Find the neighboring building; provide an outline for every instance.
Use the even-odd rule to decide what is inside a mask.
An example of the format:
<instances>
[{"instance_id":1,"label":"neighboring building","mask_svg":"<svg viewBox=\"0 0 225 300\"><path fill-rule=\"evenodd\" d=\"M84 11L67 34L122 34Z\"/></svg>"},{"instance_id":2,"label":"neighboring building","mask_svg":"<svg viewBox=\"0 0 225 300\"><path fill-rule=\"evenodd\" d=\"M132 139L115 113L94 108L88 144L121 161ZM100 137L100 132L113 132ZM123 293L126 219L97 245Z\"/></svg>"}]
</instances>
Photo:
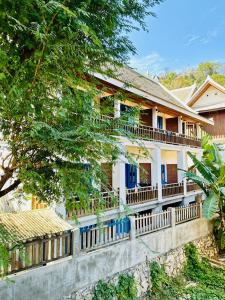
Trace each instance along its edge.
<instances>
[{"instance_id":1,"label":"neighboring building","mask_svg":"<svg viewBox=\"0 0 225 300\"><path fill-rule=\"evenodd\" d=\"M225 144L225 87L224 87L216 82L209 76L208 76L203 84L197 89L192 90L192 93L184 102L188 104L191 108L197 112L202 116L214 122L214 126L208 124L203 126L203 130L205 131L213 137L214 142L221 144ZM179 95L185 88L183 88L172 91L175 95ZM223 152L224 158L225 160L225 152ZM191 87L187 87L188 90Z\"/></svg>"},{"instance_id":2,"label":"neighboring building","mask_svg":"<svg viewBox=\"0 0 225 300\"><path fill-rule=\"evenodd\" d=\"M171 89L172 94L184 102L184 103L188 103L188 102L191 98L193 94L196 90L197 89L196 84L193 84L193 85L186 87L176 89L172 90Z\"/></svg>"}]
</instances>

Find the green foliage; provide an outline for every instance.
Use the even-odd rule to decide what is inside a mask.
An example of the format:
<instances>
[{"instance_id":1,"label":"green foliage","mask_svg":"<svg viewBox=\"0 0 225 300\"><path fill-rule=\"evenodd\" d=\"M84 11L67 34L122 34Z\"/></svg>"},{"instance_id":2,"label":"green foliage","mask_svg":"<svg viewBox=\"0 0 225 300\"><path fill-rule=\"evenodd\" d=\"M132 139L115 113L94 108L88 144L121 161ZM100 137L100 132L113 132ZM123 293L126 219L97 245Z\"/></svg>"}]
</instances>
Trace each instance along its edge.
<instances>
[{"instance_id":1,"label":"green foliage","mask_svg":"<svg viewBox=\"0 0 225 300\"><path fill-rule=\"evenodd\" d=\"M95 288L93 300L113 300L115 298L116 294L116 290L114 285L110 283L107 283L101 280L100 280L96 286Z\"/></svg>"},{"instance_id":2,"label":"green foliage","mask_svg":"<svg viewBox=\"0 0 225 300\"><path fill-rule=\"evenodd\" d=\"M0 181L0 197L15 189L21 182L25 192L33 194L46 202L57 201L62 198L69 201L79 196L81 206L87 206L88 195L98 193L89 182L95 177L96 185L100 184L107 185L98 162L104 160L113 163L121 151L116 143L114 136L119 135L119 130L110 131L109 128L114 126L114 121L99 122L100 114L99 109L93 109L93 102L102 93L98 89L100 85L99 81L92 79L89 74L101 72L113 76L116 67L121 66L127 59L130 54L135 53L135 49L128 37L128 33L135 28L132 24L145 29L144 18L148 15L152 15L151 9L155 4L159 4L161 0L127 1L101 0L97 1L25 0L6 0L0 2L0 65L1 69L0 78L0 131L3 136L3 141L7 143L9 152L1 168L3 172ZM84 159L89 165L88 169L83 167ZM114 98L124 96L116 94ZM71 203L67 206L71 208Z\"/></svg>"},{"instance_id":3,"label":"green foliage","mask_svg":"<svg viewBox=\"0 0 225 300\"><path fill-rule=\"evenodd\" d=\"M199 176L190 171L185 172L187 179L197 183L206 195L203 205L203 214L205 218L210 219L214 217L216 213L219 213L219 223L217 219L214 232L220 249L225 249L225 183L225 164L222 159L220 152L219 146L216 144L214 144L209 136L205 136L202 141L203 155L201 160L197 159L195 155L189 152L187 153L191 158L193 162L193 167L192 165L191 170L195 169L199 172Z\"/></svg>"},{"instance_id":4,"label":"green foliage","mask_svg":"<svg viewBox=\"0 0 225 300\"><path fill-rule=\"evenodd\" d=\"M119 276L119 280L118 283L116 287L116 293L118 300L136 300L137 298L137 290L135 281L134 277L128 275L122 274Z\"/></svg>"},{"instance_id":5,"label":"green foliage","mask_svg":"<svg viewBox=\"0 0 225 300\"><path fill-rule=\"evenodd\" d=\"M121 300L136 300L137 298L137 290L135 280L133 277L125 274L121 274L119 277L118 283L116 286L110 283L107 283L101 280L98 283L95 289L94 293L93 300L110 300L114 299Z\"/></svg>"},{"instance_id":6,"label":"green foliage","mask_svg":"<svg viewBox=\"0 0 225 300\"><path fill-rule=\"evenodd\" d=\"M224 66L225 65L214 62L203 62L198 65L197 68L192 69L182 72L184 73L169 72L161 76L160 80L162 84L164 84L167 88L172 89L176 89L189 86L195 83L199 86L203 83L208 75L214 80L220 84L224 86L225 86Z\"/></svg>"},{"instance_id":7,"label":"green foliage","mask_svg":"<svg viewBox=\"0 0 225 300\"><path fill-rule=\"evenodd\" d=\"M167 275L163 266L161 266L156 262L155 261L150 264L150 271L152 287L150 292L149 293L150 299L155 300L159 299L163 299L174 300L179 298L182 294L182 278L176 277L178 278L173 278Z\"/></svg>"},{"instance_id":8,"label":"green foliage","mask_svg":"<svg viewBox=\"0 0 225 300\"><path fill-rule=\"evenodd\" d=\"M151 300L160 300L164 299L171 300L186 298L192 300L220 300L225 299L225 292L224 288L225 284L225 268L220 268L212 267L206 259L200 259L196 248L193 244L188 244L185 248L185 252L187 259L187 261L182 274L179 276L174 278L168 276L165 272L164 268L155 262L150 264L150 269L152 284L152 288L149 294Z\"/></svg>"},{"instance_id":9,"label":"green foliage","mask_svg":"<svg viewBox=\"0 0 225 300\"><path fill-rule=\"evenodd\" d=\"M193 300L196 299L207 299L216 300L225 299L225 289L224 291L225 283L225 268L216 268L210 265L210 263L204 258L200 259L196 248L193 244L189 244L185 246L185 251L187 259L187 263L184 269L184 274L188 280L197 283L196 287L189 288L188 291L191 295Z\"/></svg>"}]
</instances>

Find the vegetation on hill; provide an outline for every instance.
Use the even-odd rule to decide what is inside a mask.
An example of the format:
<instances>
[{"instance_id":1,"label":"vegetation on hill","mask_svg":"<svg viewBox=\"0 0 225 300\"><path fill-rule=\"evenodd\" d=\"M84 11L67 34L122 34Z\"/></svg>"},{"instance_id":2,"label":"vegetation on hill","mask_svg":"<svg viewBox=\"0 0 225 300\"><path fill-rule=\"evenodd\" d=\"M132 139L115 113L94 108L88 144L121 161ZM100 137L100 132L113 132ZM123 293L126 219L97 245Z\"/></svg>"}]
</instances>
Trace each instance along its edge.
<instances>
[{"instance_id":1,"label":"vegetation on hill","mask_svg":"<svg viewBox=\"0 0 225 300\"><path fill-rule=\"evenodd\" d=\"M220 268L214 267L204 258L200 258L194 244L188 244L185 248L186 258L187 256L187 262L181 274L174 278L167 275L164 268L155 262L150 264L150 268L152 283L152 287L149 298L151 300L160 300L164 299L171 300L183 299L194 300L220 300L225 299L225 293L224 289L225 283L225 268Z\"/></svg>"},{"instance_id":2,"label":"vegetation on hill","mask_svg":"<svg viewBox=\"0 0 225 300\"><path fill-rule=\"evenodd\" d=\"M175 72L169 72L160 76L160 82L164 85L169 89L176 89L189 86L195 83L198 87L199 86L203 83L208 75L214 80L220 84L224 86L225 86L225 77L224 73L225 71L225 67L223 64L212 62L205 62L201 63L195 68L190 69L181 73Z\"/></svg>"}]
</instances>

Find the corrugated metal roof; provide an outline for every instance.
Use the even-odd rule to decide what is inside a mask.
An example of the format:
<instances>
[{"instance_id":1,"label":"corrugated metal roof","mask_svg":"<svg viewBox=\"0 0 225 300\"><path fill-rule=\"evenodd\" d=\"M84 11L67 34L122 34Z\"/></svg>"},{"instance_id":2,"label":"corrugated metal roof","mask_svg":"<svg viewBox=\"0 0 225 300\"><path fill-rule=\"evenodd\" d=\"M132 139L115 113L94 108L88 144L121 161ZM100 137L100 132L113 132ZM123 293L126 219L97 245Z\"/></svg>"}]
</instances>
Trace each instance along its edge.
<instances>
[{"instance_id":1,"label":"corrugated metal roof","mask_svg":"<svg viewBox=\"0 0 225 300\"><path fill-rule=\"evenodd\" d=\"M8 233L12 235L18 241L32 239L40 237L47 235L59 233L65 231L71 230L73 227L66 222L62 219L53 211L49 209L42 209L38 210L34 210L21 212L11 213L0 213L0 224L2 224Z\"/></svg>"}]
</instances>

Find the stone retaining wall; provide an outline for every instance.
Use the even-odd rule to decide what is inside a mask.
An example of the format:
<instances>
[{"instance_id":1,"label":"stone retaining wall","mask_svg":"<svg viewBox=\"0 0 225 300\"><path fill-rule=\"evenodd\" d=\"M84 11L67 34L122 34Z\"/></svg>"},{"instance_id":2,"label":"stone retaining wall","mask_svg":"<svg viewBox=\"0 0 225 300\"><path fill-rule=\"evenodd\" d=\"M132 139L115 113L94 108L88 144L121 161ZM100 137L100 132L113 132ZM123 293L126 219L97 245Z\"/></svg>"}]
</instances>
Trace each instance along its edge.
<instances>
[{"instance_id":1,"label":"stone retaining wall","mask_svg":"<svg viewBox=\"0 0 225 300\"><path fill-rule=\"evenodd\" d=\"M153 259L157 261L162 265L164 265L166 273L170 276L177 276L181 271L186 261L184 246L176 249L172 250L165 254ZM140 298L144 296L151 286L151 282L149 266L149 262L147 259L146 262L139 264L134 267L127 270L123 273L134 276L137 285L138 295ZM193 241L193 243L197 248L200 254L201 255L210 258L214 257L218 254L216 245L215 240L212 234L197 240ZM72 293L64 299L83 300L92 300L94 291L95 285L92 285L86 288ZM118 280L119 274L117 274L114 276L105 280L107 281L116 284Z\"/></svg>"}]
</instances>

